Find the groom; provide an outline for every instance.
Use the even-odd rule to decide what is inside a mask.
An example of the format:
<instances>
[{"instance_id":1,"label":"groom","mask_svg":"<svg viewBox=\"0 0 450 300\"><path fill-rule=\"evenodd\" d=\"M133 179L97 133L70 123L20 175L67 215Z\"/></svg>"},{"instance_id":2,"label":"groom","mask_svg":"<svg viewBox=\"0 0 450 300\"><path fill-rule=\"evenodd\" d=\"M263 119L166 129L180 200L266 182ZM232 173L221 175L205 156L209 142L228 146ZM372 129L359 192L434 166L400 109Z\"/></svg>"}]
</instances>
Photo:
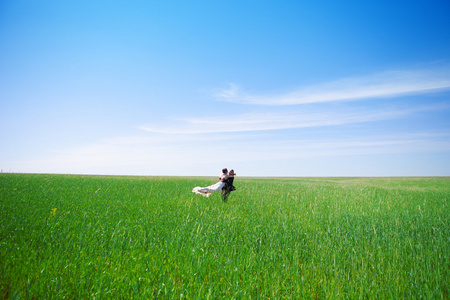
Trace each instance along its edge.
<instances>
[{"instance_id":1,"label":"groom","mask_svg":"<svg viewBox=\"0 0 450 300\"><path fill-rule=\"evenodd\" d=\"M231 170L230 170L228 174L230 176L225 180L223 181L225 184L223 188L222 189L222 198L224 202L226 202L231 192L231 191L235 191L237 189L233 186L234 176L236 175L233 169Z\"/></svg>"}]
</instances>

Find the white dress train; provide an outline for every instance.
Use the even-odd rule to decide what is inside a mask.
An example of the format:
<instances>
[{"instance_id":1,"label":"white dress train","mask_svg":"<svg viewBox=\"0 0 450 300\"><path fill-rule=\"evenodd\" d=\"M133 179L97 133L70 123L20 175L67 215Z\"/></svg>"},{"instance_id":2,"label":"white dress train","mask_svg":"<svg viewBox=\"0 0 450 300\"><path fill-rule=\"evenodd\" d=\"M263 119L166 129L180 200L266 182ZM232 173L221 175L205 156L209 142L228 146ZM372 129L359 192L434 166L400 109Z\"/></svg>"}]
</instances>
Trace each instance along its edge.
<instances>
[{"instance_id":1,"label":"white dress train","mask_svg":"<svg viewBox=\"0 0 450 300\"><path fill-rule=\"evenodd\" d=\"M202 196L209 197L212 193L216 192L221 191L225 184L224 182L219 181L213 185L206 187L196 187L191 191L197 194L204 195Z\"/></svg>"}]
</instances>

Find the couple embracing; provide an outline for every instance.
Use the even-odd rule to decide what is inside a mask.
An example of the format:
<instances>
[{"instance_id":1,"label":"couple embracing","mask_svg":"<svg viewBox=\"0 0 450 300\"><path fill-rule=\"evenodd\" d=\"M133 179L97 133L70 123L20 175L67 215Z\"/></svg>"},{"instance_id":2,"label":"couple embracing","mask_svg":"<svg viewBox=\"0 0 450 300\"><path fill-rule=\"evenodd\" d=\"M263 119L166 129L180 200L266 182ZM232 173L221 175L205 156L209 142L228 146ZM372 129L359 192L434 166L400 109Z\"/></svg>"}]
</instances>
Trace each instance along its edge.
<instances>
[{"instance_id":1,"label":"couple embracing","mask_svg":"<svg viewBox=\"0 0 450 300\"><path fill-rule=\"evenodd\" d=\"M222 191L222 197L225 202L231 192L232 191L236 190L234 186L233 185L234 178L236 175L233 169L228 172L228 168L224 168L218 182L216 184L206 187L196 187L191 191L197 194L200 194L206 197L209 197L212 193L220 191Z\"/></svg>"}]
</instances>

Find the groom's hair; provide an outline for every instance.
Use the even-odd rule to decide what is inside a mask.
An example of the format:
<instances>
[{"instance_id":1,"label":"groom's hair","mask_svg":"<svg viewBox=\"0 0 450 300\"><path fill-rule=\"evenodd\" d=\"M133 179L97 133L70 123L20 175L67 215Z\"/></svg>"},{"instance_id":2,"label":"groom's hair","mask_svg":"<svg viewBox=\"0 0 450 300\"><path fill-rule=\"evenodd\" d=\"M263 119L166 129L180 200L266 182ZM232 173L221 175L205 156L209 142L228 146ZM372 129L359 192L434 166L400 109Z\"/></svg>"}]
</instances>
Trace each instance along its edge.
<instances>
[{"instance_id":1,"label":"groom's hair","mask_svg":"<svg viewBox=\"0 0 450 300\"><path fill-rule=\"evenodd\" d=\"M225 173L229 173L228 172L227 168L223 168L225 169L222 169L222 173L227 174Z\"/></svg>"}]
</instances>

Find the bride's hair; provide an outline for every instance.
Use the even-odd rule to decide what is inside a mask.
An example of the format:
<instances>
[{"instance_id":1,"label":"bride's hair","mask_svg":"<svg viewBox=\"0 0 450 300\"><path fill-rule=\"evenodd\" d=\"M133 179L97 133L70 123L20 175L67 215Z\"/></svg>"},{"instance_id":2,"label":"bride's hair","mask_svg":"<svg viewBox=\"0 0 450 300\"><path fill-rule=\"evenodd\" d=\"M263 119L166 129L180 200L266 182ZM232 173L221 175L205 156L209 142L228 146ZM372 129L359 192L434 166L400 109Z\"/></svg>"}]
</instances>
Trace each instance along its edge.
<instances>
[{"instance_id":1,"label":"bride's hair","mask_svg":"<svg viewBox=\"0 0 450 300\"><path fill-rule=\"evenodd\" d=\"M225 174L229 173L228 172L227 168L223 168L225 169L222 169L222 173Z\"/></svg>"}]
</instances>

